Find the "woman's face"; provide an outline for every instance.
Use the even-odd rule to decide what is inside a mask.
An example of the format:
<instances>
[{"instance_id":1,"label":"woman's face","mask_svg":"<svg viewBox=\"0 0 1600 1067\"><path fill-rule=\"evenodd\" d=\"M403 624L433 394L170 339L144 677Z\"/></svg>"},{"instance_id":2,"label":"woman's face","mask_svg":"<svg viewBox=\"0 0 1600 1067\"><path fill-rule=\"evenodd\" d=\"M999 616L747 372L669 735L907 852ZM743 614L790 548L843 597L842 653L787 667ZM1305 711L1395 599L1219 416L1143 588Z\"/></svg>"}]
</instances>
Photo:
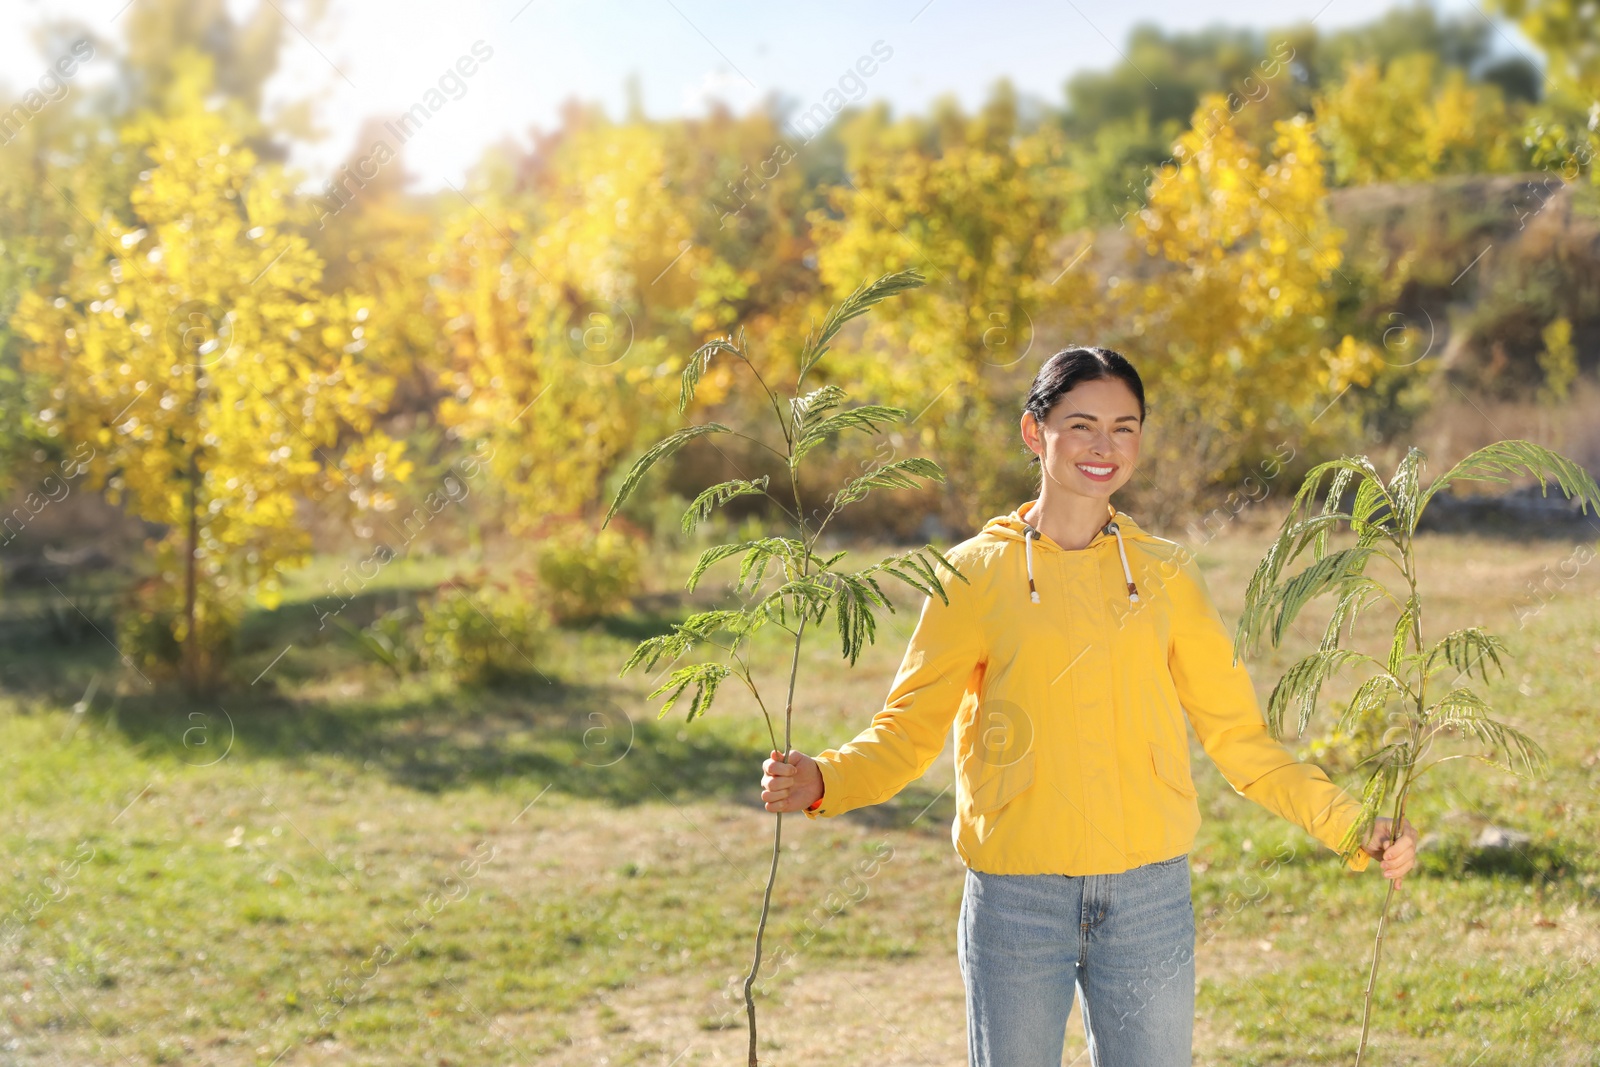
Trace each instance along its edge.
<instances>
[{"instance_id":1,"label":"woman's face","mask_svg":"<svg viewBox=\"0 0 1600 1067\"><path fill-rule=\"evenodd\" d=\"M1142 432L1138 400L1124 382L1115 378L1082 382L1061 396L1041 424L1030 411L1023 414L1020 428L1027 446L1040 457L1044 480L1057 491L1105 500L1132 477L1139 455Z\"/></svg>"}]
</instances>

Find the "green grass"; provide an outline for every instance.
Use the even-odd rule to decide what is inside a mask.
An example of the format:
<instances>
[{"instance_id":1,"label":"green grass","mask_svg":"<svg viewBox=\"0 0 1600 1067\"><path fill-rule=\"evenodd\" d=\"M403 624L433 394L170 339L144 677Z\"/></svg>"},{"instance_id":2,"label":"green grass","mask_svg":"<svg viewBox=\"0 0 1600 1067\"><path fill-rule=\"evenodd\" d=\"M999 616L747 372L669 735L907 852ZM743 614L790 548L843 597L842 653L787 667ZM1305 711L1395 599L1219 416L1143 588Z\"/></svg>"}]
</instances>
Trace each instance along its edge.
<instances>
[{"instance_id":1,"label":"green grass","mask_svg":"<svg viewBox=\"0 0 1600 1067\"><path fill-rule=\"evenodd\" d=\"M685 604L561 633L537 673L497 688L462 691L426 676L396 680L317 626L304 582L280 610L250 617L238 685L214 702L195 705L120 672L110 645L8 647L0 656L0 1063L276 1063L495 1064L610 1063L742 1062L744 1015L738 999L769 859L771 819L755 797L768 729L742 688L728 688L706 721L657 720L648 674L615 675L634 642L690 610ZM1600 946L1600 739L1591 696L1600 682L1600 583L1591 564L1518 629L1527 581L1571 552L1570 542L1423 538L1426 628L1483 623L1512 647L1509 675L1487 688L1489 700L1548 747L1553 777L1531 784L1462 760L1435 770L1410 810L1414 823L1441 836L1406 883L1387 941L1372 1063L1596 1064L1600 1023L1592 977ZM788 818L760 991L764 1036L782 1062L919 1062L965 1042L953 939L962 871L950 845L949 757L889 803L827 822ZM1351 1062L1382 878L1349 873L1305 834L1234 795L1196 747L1193 760L1206 818L1192 856L1200 949L1197 1062L1227 1064ZM812 752L847 741L881 704L915 621L917 599L907 590L859 665L847 670L831 630L808 646L795 718L795 747ZM1201 551L1212 589L1229 621L1267 534L1233 528ZM1477 856L1470 841L1486 821L1528 832L1532 844L1502 861ZM447 573L434 562L386 567L384 598L431 586ZM787 654L776 634L757 645L768 705L781 706ZM1251 664L1261 694L1309 640ZM656 558L658 589L670 592L689 566L683 551ZM101 687L85 713L70 711L96 673ZM819 989L838 994L824 1009L804 999ZM937 1009L909 1016L925 990Z\"/></svg>"}]
</instances>

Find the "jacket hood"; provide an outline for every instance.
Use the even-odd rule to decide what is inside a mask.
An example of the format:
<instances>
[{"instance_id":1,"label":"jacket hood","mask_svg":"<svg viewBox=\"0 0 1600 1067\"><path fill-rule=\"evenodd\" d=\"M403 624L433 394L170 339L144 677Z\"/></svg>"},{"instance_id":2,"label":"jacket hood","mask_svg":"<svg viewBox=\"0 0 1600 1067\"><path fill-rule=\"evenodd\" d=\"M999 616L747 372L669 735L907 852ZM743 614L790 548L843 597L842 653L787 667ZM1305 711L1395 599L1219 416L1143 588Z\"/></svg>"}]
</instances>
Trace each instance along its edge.
<instances>
[{"instance_id":1,"label":"jacket hood","mask_svg":"<svg viewBox=\"0 0 1600 1067\"><path fill-rule=\"evenodd\" d=\"M1008 514L994 516L985 523L982 532L1007 540L1020 540L1025 544L1030 601L1035 604L1040 603L1040 595L1034 582L1032 556L1035 541L1042 541L1044 550L1067 551L1045 535L1030 521L1038 502L1037 498L1020 505ZM1121 563L1130 603L1137 603L1140 597L1128 563L1124 539L1151 542L1159 540L1143 530L1129 517L1107 502L1107 521L1088 543L1086 551L1114 537Z\"/></svg>"}]
</instances>

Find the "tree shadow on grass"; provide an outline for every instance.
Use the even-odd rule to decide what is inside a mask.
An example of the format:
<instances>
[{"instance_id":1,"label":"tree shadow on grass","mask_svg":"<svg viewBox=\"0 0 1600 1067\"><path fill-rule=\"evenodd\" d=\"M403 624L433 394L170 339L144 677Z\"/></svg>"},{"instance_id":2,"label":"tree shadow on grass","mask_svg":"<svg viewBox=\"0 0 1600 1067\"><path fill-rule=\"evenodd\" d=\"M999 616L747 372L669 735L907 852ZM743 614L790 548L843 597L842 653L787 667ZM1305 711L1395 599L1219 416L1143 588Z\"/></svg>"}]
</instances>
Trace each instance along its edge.
<instances>
[{"instance_id":1,"label":"tree shadow on grass","mask_svg":"<svg viewBox=\"0 0 1600 1067\"><path fill-rule=\"evenodd\" d=\"M210 703L192 702L169 692L121 697L109 722L135 746L192 765L205 765L225 753L233 761L276 761L290 765L315 757L330 757L348 763L354 773L380 774L399 786L438 795L477 785L496 790L552 789L569 795L624 806L667 798L680 803L708 797L757 804L760 753L705 729L681 730L677 722L660 723L631 714L605 689L532 679L522 689L463 689L437 698L387 703L297 701L270 693L238 695Z\"/></svg>"},{"instance_id":2,"label":"tree shadow on grass","mask_svg":"<svg viewBox=\"0 0 1600 1067\"><path fill-rule=\"evenodd\" d=\"M170 682L112 696L111 680L126 670L109 640L66 647L44 643L0 649L0 688L40 709L69 708L98 676L99 690L88 711L147 756L199 768L229 762L274 761L292 766L320 756L342 761L356 774L381 774L394 784L440 795L474 785L523 794L544 789L621 806L666 799L679 804L711 798L763 811L758 780L769 745L730 738L706 721L685 724L675 715L661 721L630 692L534 674L488 686L419 695L413 699L295 699L269 684L312 685L355 672L369 694L385 684L349 650L336 626L323 626L309 602L248 613L240 628L233 684L210 700L191 698ZM954 802L951 793L914 782L891 801L845 813L840 820L861 827L947 838ZM701 607L679 593L636 601L629 615L598 620L588 627L633 642L663 633ZM415 597L415 591L388 590L345 600L338 617L360 626Z\"/></svg>"},{"instance_id":3,"label":"tree shadow on grass","mask_svg":"<svg viewBox=\"0 0 1600 1067\"><path fill-rule=\"evenodd\" d=\"M474 786L531 796L544 789L622 807L665 799L679 805L710 799L762 811L759 768L769 746L737 742L703 723L660 720L624 706L628 696L601 688L529 678L517 685L458 690L432 698L389 703L296 701L264 688L224 695L214 701L193 700L171 687L95 700L92 715L148 757L199 768L265 761L291 767L328 757L346 764L353 775L381 775L395 785L439 796ZM909 786L888 803L857 809L837 818L847 825L947 839L955 804L951 792L918 782ZM63 707L80 694L66 690L39 694L45 707Z\"/></svg>"},{"instance_id":4,"label":"tree shadow on grass","mask_svg":"<svg viewBox=\"0 0 1600 1067\"><path fill-rule=\"evenodd\" d=\"M267 611L245 620L234 682L210 700L191 698L173 683L136 681L115 696L113 680L127 671L110 641L65 647L46 644L0 648L0 688L26 708L47 713L74 705L97 678L97 692L87 711L149 757L197 767L228 761L277 761L292 765L318 756L343 760L356 773L373 773L420 792L445 793L475 785L522 792L545 788L623 806L666 797L680 803L710 797L759 806L759 763L767 753L730 739L705 725L655 720L625 691L532 674L490 686L439 691L415 683L416 698L398 700L384 693L375 668L360 662L329 626L318 633L315 616L302 604L294 618ZM336 685L338 676L361 678L367 698L296 700L270 683ZM359 625L394 605L393 593L348 604L343 614ZM253 683L271 665L268 684ZM640 625L668 625L656 618ZM295 655L278 658L292 644Z\"/></svg>"}]
</instances>

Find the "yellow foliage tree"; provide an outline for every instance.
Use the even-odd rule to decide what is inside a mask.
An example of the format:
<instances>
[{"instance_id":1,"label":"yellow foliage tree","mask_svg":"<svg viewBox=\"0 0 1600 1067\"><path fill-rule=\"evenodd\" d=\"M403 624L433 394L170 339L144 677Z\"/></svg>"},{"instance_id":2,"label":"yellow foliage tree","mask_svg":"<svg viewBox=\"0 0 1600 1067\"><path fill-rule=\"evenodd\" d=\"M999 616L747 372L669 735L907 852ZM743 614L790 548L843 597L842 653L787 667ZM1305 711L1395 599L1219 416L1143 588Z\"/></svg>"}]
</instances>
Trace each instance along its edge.
<instances>
[{"instance_id":1,"label":"yellow foliage tree","mask_svg":"<svg viewBox=\"0 0 1600 1067\"><path fill-rule=\"evenodd\" d=\"M1094 288L1082 266L1068 274L1052 256L1073 201L1082 194L1083 182L1063 165L1060 132L1050 126L1028 134L1017 133L1015 102L1003 88L980 114L968 120L949 104L927 121L911 119L892 125L882 107L864 114L846 130L848 181L829 191L829 209L810 213L821 281L837 300L848 294L861 278L913 267L928 275L928 284L867 323L860 343L839 349L831 373L864 397L912 411L918 449L932 451L951 473L952 522L969 525L981 522L988 509L1017 490L1003 479L1027 475L1021 463L1009 470L995 458L1019 447L1015 419L1041 352L1025 362L1042 307L1048 302L1054 315L1080 324L1094 320Z\"/></svg>"},{"instance_id":2,"label":"yellow foliage tree","mask_svg":"<svg viewBox=\"0 0 1600 1067\"><path fill-rule=\"evenodd\" d=\"M1329 150L1338 185L1357 185L1391 181L1424 181L1445 173L1501 173L1517 171L1524 164L1519 123L1495 84L1469 85L1462 70L1451 68L1440 79L1436 54L1419 52L1397 57L1381 72L1372 61L1347 61L1342 80L1314 99L1314 112L1318 130Z\"/></svg>"},{"instance_id":3,"label":"yellow foliage tree","mask_svg":"<svg viewBox=\"0 0 1600 1067\"><path fill-rule=\"evenodd\" d=\"M1326 209L1322 153L1311 123L1302 116L1277 122L1271 152L1263 154L1227 124L1206 133L1205 118L1221 100L1208 93L1194 112L1194 125L1174 147L1175 164L1164 167L1152 182L1134 228L1146 254L1164 262L1162 268L1108 281L1117 328L1128 336L1125 348L1152 386L1152 412L1159 414L1147 446L1162 488L1139 501L1157 523L1169 521L1190 501L1207 499L1219 484L1237 485L1243 460L1272 452L1282 443L1299 452L1313 433L1336 434L1341 416L1317 414L1348 386L1368 384L1382 361L1371 347L1353 338L1328 336L1344 233L1331 223Z\"/></svg>"},{"instance_id":4,"label":"yellow foliage tree","mask_svg":"<svg viewBox=\"0 0 1600 1067\"><path fill-rule=\"evenodd\" d=\"M602 501L605 479L639 442L672 430L680 370L707 336L739 324L780 337L799 336L806 291L798 269L806 246L789 207L805 177L783 152L773 153L776 132L761 115L733 123L722 115L698 124L607 121L601 113L569 109L561 133L525 160L501 156L480 172L448 219L439 251L438 292L449 352L439 417L460 438L490 440L495 446L491 463L510 505L510 528L536 530L552 515L577 514ZM713 406L729 399L732 367L718 362L704 376L700 396ZM743 152L769 175L733 183L718 174L717 165Z\"/></svg>"},{"instance_id":5,"label":"yellow foliage tree","mask_svg":"<svg viewBox=\"0 0 1600 1067\"><path fill-rule=\"evenodd\" d=\"M188 51L178 56L163 108L130 121L121 136L149 160L130 194L131 221L107 213L98 222L104 241L80 250L59 289L26 293L17 314L18 327L31 343L24 365L50 388L37 405L50 435L89 445L88 483L139 517L171 527L158 551L163 610L171 609L186 685L200 689L215 678L209 656L248 595L267 608L280 600L279 572L308 561L309 536L296 522L296 500L304 497L361 511L394 505L385 483L409 476L402 446L374 427L394 382L365 356L366 333L376 327L358 296L328 297L318 289L323 265L287 222L293 188L276 166L263 163L244 144L249 121L232 105L210 108L211 61Z\"/></svg>"},{"instance_id":6,"label":"yellow foliage tree","mask_svg":"<svg viewBox=\"0 0 1600 1067\"><path fill-rule=\"evenodd\" d=\"M467 202L447 216L440 258L438 294L449 356L440 378L448 393L439 406L440 420L458 437L492 442L491 466L510 506L508 529L527 532L552 515L577 512L600 497L602 478L627 448L640 417L663 409L674 386L662 361L662 338L640 329L649 299L692 300L693 288L668 270L688 232L647 186L661 175L659 156L651 152L655 130L640 125L627 145L586 143L578 149L579 171L563 174L553 203L495 176L469 187ZM568 182L574 200L586 186L593 198L568 217ZM661 288L646 295L653 277Z\"/></svg>"},{"instance_id":7,"label":"yellow foliage tree","mask_svg":"<svg viewBox=\"0 0 1600 1067\"><path fill-rule=\"evenodd\" d=\"M437 220L431 202L405 193L404 146L394 149L392 157L380 123L372 121L364 127L350 161L340 171L360 177L376 172L359 186L350 181L343 186L344 203L332 196L311 198L300 217L319 220L313 235L314 247L326 264L322 284L328 292L357 292L368 298L371 315L383 326L365 333L367 359L385 368L397 381L392 406L402 411L429 411L437 404L436 355L440 345L441 323L430 280L439 258L435 245Z\"/></svg>"}]
</instances>

